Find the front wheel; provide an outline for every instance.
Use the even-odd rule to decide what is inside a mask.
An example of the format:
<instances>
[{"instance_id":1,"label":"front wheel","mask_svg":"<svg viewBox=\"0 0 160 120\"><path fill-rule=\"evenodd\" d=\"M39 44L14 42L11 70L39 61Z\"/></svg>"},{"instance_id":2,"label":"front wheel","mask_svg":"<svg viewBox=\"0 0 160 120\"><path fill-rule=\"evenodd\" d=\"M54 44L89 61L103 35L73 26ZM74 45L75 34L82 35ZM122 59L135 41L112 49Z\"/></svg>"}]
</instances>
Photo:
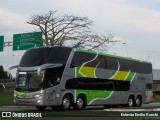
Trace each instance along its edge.
<instances>
[{"instance_id":1,"label":"front wheel","mask_svg":"<svg viewBox=\"0 0 160 120\"><path fill-rule=\"evenodd\" d=\"M45 110L46 106L37 106L35 107L39 110Z\"/></svg>"},{"instance_id":2,"label":"front wheel","mask_svg":"<svg viewBox=\"0 0 160 120\"><path fill-rule=\"evenodd\" d=\"M71 100L69 96L67 95L66 94L63 98L61 105L60 109L61 107L61 110L64 110L65 111L70 109L71 105Z\"/></svg>"},{"instance_id":3,"label":"front wheel","mask_svg":"<svg viewBox=\"0 0 160 120\"><path fill-rule=\"evenodd\" d=\"M76 104L75 102L74 109L79 110L85 109L86 106L84 97L80 96L78 98L77 96Z\"/></svg>"}]
</instances>

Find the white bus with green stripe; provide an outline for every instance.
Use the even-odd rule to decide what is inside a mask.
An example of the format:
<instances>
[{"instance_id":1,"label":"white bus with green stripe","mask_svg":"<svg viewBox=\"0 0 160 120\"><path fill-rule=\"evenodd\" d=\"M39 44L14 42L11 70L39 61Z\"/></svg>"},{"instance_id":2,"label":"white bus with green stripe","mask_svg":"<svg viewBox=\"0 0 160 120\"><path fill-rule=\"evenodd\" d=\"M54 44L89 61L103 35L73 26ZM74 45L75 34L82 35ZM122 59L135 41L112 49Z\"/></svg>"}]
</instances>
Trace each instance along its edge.
<instances>
[{"instance_id":1,"label":"white bus with green stripe","mask_svg":"<svg viewBox=\"0 0 160 120\"><path fill-rule=\"evenodd\" d=\"M84 109L87 105L94 106L103 105L104 107L117 106L140 107L149 98L148 93L152 91L152 67L151 63L129 58L106 54L100 52L96 52L85 50L67 47L41 47L27 50L22 57L17 70L16 84L16 88L14 92L14 100L17 105L23 105L36 106L38 109L43 110L47 107L52 107L53 109L57 109L68 110L72 107L77 110Z\"/></svg>"}]
</instances>

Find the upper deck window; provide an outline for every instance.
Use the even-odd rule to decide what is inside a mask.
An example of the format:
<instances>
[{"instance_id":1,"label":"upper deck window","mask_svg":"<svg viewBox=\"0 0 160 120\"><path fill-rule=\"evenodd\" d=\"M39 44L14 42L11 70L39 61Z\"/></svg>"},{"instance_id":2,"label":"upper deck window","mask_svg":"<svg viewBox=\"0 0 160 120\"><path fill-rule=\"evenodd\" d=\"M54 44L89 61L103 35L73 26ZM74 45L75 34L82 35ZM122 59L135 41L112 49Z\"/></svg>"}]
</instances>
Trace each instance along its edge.
<instances>
[{"instance_id":1,"label":"upper deck window","mask_svg":"<svg viewBox=\"0 0 160 120\"><path fill-rule=\"evenodd\" d=\"M149 63L137 61L130 60L108 56L107 55L103 55L84 52L78 52L80 51L76 52L75 51L73 58L71 62L71 66L84 66L98 68L105 69L124 71L129 71L138 73L147 74L151 74L152 72L152 65Z\"/></svg>"},{"instance_id":2,"label":"upper deck window","mask_svg":"<svg viewBox=\"0 0 160 120\"><path fill-rule=\"evenodd\" d=\"M26 51L21 60L19 66L22 67L28 67L39 66L43 64L50 63L59 63L66 64L67 61L69 56L72 49L73 48L65 47L42 47L40 48L30 49Z\"/></svg>"}]
</instances>

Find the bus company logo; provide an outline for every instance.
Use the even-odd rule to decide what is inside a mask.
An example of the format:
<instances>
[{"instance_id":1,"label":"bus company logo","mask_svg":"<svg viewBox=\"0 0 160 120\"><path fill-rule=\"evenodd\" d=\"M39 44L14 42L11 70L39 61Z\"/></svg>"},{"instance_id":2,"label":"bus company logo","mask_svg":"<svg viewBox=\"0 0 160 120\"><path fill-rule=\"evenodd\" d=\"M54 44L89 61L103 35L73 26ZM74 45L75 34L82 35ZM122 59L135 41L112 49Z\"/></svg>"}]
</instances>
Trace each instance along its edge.
<instances>
[{"instance_id":1,"label":"bus company logo","mask_svg":"<svg viewBox=\"0 0 160 120\"><path fill-rule=\"evenodd\" d=\"M42 117L41 113L23 113L9 112L2 112L2 117L22 117L20 118L27 117Z\"/></svg>"},{"instance_id":2,"label":"bus company logo","mask_svg":"<svg viewBox=\"0 0 160 120\"><path fill-rule=\"evenodd\" d=\"M11 117L11 112L2 112L2 117Z\"/></svg>"}]
</instances>

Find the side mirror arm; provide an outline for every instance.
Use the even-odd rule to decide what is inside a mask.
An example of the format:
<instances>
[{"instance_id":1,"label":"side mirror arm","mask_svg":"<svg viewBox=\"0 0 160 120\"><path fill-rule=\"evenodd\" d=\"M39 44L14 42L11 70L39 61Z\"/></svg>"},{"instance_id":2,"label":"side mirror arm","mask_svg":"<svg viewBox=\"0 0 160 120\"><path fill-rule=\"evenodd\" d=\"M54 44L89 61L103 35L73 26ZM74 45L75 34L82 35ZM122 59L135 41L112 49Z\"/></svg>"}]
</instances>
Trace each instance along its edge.
<instances>
[{"instance_id":1,"label":"side mirror arm","mask_svg":"<svg viewBox=\"0 0 160 120\"><path fill-rule=\"evenodd\" d=\"M20 67L18 66L20 65L17 65L9 67L7 71L7 75L11 78L10 73L11 75L10 70Z\"/></svg>"}]
</instances>

